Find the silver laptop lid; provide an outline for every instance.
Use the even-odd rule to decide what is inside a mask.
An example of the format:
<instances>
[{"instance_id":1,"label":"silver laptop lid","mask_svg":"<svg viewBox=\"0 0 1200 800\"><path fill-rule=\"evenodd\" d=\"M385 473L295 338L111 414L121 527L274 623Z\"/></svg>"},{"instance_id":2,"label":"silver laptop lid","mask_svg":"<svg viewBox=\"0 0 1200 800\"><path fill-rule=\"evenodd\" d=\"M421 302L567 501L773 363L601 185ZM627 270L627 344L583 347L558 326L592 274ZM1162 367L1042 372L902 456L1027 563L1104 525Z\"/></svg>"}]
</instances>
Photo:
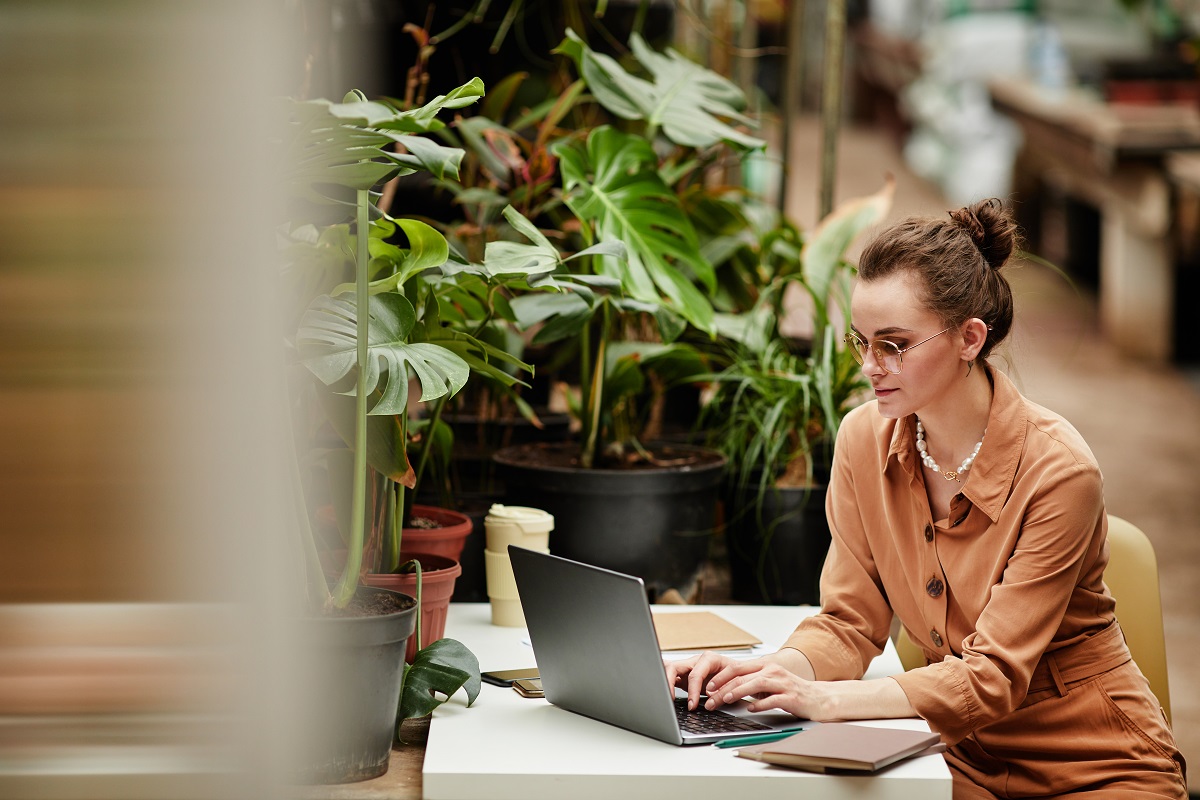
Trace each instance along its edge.
<instances>
[{"instance_id":1,"label":"silver laptop lid","mask_svg":"<svg viewBox=\"0 0 1200 800\"><path fill-rule=\"evenodd\" d=\"M732 738L733 734L703 735L682 734L676 719L673 692L668 683L643 581L639 578L547 554L512 546L508 547L528 631L547 700L561 708L673 744L693 744ZM765 715L736 714L779 728L796 722L794 717L778 712Z\"/></svg>"}]
</instances>

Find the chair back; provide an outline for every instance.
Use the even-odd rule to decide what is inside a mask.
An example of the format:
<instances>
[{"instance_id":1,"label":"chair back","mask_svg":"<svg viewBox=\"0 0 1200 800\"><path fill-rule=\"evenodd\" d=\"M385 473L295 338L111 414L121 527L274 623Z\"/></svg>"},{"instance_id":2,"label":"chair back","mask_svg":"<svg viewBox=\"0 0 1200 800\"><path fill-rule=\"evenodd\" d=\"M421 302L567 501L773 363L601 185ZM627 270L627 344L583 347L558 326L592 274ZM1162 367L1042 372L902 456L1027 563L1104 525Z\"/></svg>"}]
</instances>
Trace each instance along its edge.
<instances>
[{"instance_id":1,"label":"chair back","mask_svg":"<svg viewBox=\"0 0 1200 800\"><path fill-rule=\"evenodd\" d=\"M1171 717L1164 628L1156 557L1151 543L1141 530L1128 521L1109 514L1108 540L1110 560L1104 575L1104 581L1117 602L1116 613L1132 656L1156 695L1169 721Z\"/></svg>"},{"instance_id":2,"label":"chair back","mask_svg":"<svg viewBox=\"0 0 1200 800\"><path fill-rule=\"evenodd\" d=\"M1165 641L1156 557L1152 545L1141 530L1124 519L1109 514L1108 540L1110 557L1103 579L1117 602L1116 614L1132 656L1149 683L1170 723L1171 715ZM906 629L901 624L895 645L905 671L926 665L924 652L909 636Z\"/></svg>"},{"instance_id":3,"label":"chair back","mask_svg":"<svg viewBox=\"0 0 1200 800\"><path fill-rule=\"evenodd\" d=\"M926 661L923 649L914 642L909 635L906 628L901 623L895 644L898 655L904 670L908 671L920 667L926 666Z\"/></svg>"}]
</instances>

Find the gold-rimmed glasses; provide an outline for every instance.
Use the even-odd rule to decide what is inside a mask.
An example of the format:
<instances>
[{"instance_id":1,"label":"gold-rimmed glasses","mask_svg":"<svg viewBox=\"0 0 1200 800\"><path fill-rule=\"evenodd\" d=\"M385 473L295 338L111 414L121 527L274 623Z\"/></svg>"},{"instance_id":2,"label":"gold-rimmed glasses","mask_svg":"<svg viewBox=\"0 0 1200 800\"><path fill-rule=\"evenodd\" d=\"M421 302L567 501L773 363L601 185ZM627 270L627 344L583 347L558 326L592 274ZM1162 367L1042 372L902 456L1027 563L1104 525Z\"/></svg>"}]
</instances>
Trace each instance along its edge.
<instances>
[{"instance_id":1,"label":"gold-rimmed glasses","mask_svg":"<svg viewBox=\"0 0 1200 800\"><path fill-rule=\"evenodd\" d=\"M903 354L931 340L953 328L949 327L917 343L903 348L886 339L878 339L869 343L853 331L848 332L844 338L845 343L849 345L856 360L860 365L864 363L865 356L869 348L878 365L890 374L900 374L902 367Z\"/></svg>"}]
</instances>

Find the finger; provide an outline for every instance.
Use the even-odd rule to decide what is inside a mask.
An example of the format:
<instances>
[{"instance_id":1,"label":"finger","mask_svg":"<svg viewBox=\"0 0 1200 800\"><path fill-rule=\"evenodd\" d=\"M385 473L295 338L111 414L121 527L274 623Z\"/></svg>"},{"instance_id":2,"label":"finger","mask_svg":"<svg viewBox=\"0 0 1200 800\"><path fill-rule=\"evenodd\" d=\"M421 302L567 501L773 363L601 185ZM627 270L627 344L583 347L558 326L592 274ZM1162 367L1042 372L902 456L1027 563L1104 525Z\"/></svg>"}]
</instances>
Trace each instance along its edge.
<instances>
[{"instance_id":1,"label":"finger","mask_svg":"<svg viewBox=\"0 0 1200 800\"><path fill-rule=\"evenodd\" d=\"M737 661L731 660L713 674L706 687L708 695L722 695L724 689L731 681L735 681L742 676L756 674L762 670L762 664L756 661Z\"/></svg>"},{"instance_id":2,"label":"finger","mask_svg":"<svg viewBox=\"0 0 1200 800\"><path fill-rule=\"evenodd\" d=\"M748 662L731 662L720 671L711 677L706 688L709 701L705 706L711 710L722 705L738 701L742 696L741 687L750 676L758 675L761 665Z\"/></svg>"},{"instance_id":3,"label":"finger","mask_svg":"<svg viewBox=\"0 0 1200 800\"><path fill-rule=\"evenodd\" d=\"M763 696L777 694L785 690L784 686L770 675L761 671L735 676L721 688L719 695L722 702L728 704L744 699L753 699Z\"/></svg>"},{"instance_id":4,"label":"finger","mask_svg":"<svg viewBox=\"0 0 1200 800\"><path fill-rule=\"evenodd\" d=\"M706 652L699 657L689 677L688 684L688 709L694 709L698 707L701 696L711 694L708 690L710 676L721 671L725 664L726 659L711 652Z\"/></svg>"},{"instance_id":5,"label":"finger","mask_svg":"<svg viewBox=\"0 0 1200 800\"><path fill-rule=\"evenodd\" d=\"M779 709L786 710L784 705L787 699L786 695L776 694L769 694L757 697L748 703L746 707L749 711L757 713L759 712Z\"/></svg>"},{"instance_id":6,"label":"finger","mask_svg":"<svg viewBox=\"0 0 1200 800\"><path fill-rule=\"evenodd\" d=\"M669 687L674 687L678 685L682 673L677 670L676 666L669 662L664 662L665 673Z\"/></svg>"},{"instance_id":7,"label":"finger","mask_svg":"<svg viewBox=\"0 0 1200 800\"><path fill-rule=\"evenodd\" d=\"M679 686L683 680L692 670L694 666L695 658L683 660L664 660L664 666L668 682L671 687Z\"/></svg>"},{"instance_id":8,"label":"finger","mask_svg":"<svg viewBox=\"0 0 1200 800\"><path fill-rule=\"evenodd\" d=\"M709 654L705 654L700 657L688 677L688 710L695 710L699 705L701 696L707 694L706 685L708 678L719 666Z\"/></svg>"},{"instance_id":9,"label":"finger","mask_svg":"<svg viewBox=\"0 0 1200 800\"><path fill-rule=\"evenodd\" d=\"M725 702L734 702L738 699L749 700L747 708L755 712L773 709L779 709L793 712L802 698L797 693L799 687L782 676L766 673L760 673L730 684L724 694Z\"/></svg>"}]
</instances>

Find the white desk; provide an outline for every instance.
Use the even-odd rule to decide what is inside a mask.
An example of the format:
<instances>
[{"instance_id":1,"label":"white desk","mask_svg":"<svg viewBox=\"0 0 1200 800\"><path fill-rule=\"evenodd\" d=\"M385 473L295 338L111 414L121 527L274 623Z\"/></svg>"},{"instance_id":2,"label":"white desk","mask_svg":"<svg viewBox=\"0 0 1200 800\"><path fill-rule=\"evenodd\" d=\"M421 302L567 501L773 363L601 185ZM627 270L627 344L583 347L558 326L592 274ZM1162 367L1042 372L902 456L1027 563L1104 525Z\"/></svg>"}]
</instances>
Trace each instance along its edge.
<instances>
[{"instance_id":1,"label":"white desk","mask_svg":"<svg viewBox=\"0 0 1200 800\"><path fill-rule=\"evenodd\" d=\"M940 754L912 759L870 777L822 775L775 767L735 757L732 750L708 746L676 747L559 709L546 701L521 698L514 690L485 684L474 706L468 709L461 693L435 711L426 748L423 773L424 800L612 800L660 800L667 797L709 798L752 797L758 800L807 797L943 800L951 799L951 777ZM489 605L451 603L446 634L473 649L484 671L534 666L534 658L524 629L491 626ZM813 608L740 606L655 606L655 611L711 610L758 636L773 649L781 643L804 615L815 612ZM902 669L892 646L873 663L867 677L882 677ZM928 730L922 720L873 721L877 725Z\"/></svg>"}]
</instances>

